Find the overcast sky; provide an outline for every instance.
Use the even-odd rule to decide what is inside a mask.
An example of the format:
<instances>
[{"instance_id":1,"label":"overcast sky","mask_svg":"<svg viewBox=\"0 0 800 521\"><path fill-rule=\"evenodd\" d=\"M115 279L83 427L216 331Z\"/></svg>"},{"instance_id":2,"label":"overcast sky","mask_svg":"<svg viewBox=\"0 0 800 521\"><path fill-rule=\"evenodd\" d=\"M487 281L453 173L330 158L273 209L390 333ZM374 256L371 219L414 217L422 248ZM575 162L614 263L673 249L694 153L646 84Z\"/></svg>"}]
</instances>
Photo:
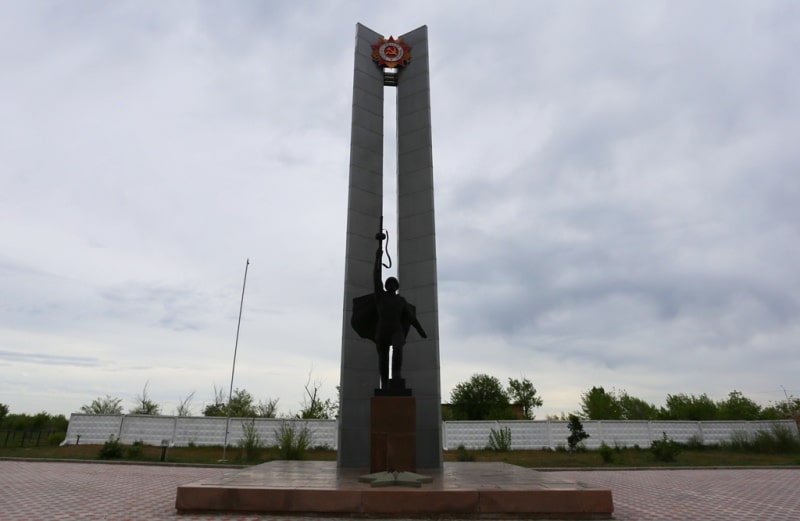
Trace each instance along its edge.
<instances>
[{"instance_id":1,"label":"overcast sky","mask_svg":"<svg viewBox=\"0 0 800 521\"><path fill-rule=\"evenodd\" d=\"M663 406L667 393L706 394L719 401L735 388L763 405L800 393L800 59L800 2L485 2L395 2L99 2L4 1L0 7L0 398L15 413L70 414L99 396L121 397L126 412L144 388L168 415L192 392L195 415L229 384L246 258L250 258L234 384L260 399L278 398L281 415L299 411L309 373L326 398L336 399L341 343L350 114L355 23L389 36L429 26L443 397L474 373L531 379L545 403L536 417L578 410L581 392L602 384Z\"/></svg>"}]
</instances>

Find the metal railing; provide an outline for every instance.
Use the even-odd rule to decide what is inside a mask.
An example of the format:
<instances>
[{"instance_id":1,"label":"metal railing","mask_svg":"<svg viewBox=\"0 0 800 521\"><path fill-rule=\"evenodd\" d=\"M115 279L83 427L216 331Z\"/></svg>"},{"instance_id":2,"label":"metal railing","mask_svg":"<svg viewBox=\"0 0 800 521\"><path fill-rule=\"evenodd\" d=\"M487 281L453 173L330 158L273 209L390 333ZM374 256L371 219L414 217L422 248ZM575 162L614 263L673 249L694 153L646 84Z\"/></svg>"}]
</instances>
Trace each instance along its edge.
<instances>
[{"instance_id":1,"label":"metal railing","mask_svg":"<svg viewBox=\"0 0 800 521\"><path fill-rule=\"evenodd\" d=\"M54 437L58 436L59 441L66 438L67 430L50 430L0 430L0 438L3 448L14 448L37 447L44 445L58 445L58 443L50 443Z\"/></svg>"}]
</instances>

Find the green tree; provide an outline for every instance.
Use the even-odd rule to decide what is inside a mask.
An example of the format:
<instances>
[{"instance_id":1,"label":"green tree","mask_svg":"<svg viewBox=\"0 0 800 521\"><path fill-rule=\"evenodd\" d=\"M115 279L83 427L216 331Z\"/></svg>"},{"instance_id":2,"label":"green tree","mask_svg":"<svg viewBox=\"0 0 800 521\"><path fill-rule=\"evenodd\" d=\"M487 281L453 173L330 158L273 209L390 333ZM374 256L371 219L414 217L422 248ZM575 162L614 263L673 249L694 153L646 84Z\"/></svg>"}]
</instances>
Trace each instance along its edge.
<instances>
[{"instance_id":1,"label":"green tree","mask_svg":"<svg viewBox=\"0 0 800 521\"><path fill-rule=\"evenodd\" d=\"M718 419L723 420L746 420L750 421L759 419L761 416L761 407L752 400L744 396L740 391L735 390L730 392L727 400L723 400L718 403Z\"/></svg>"},{"instance_id":2,"label":"green tree","mask_svg":"<svg viewBox=\"0 0 800 521\"><path fill-rule=\"evenodd\" d=\"M214 399L213 403L206 405L203 412L204 416L228 416L230 411L230 417L245 418L252 418L258 416L252 394L245 390L237 388L233 390L233 394L228 400L222 388L218 389L215 385L214 390Z\"/></svg>"},{"instance_id":3,"label":"green tree","mask_svg":"<svg viewBox=\"0 0 800 521\"><path fill-rule=\"evenodd\" d=\"M237 388L230 399L228 405L230 416L240 418L252 418L257 416L254 400L253 396L246 390Z\"/></svg>"},{"instance_id":4,"label":"green tree","mask_svg":"<svg viewBox=\"0 0 800 521\"><path fill-rule=\"evenodd\" d=\"M1 425L8 414L10 409L8 405L1 403L0 404L0 423Z\"/></svg>"},{"instance_id":5,"label":"green tree","mask_svg":"<svg viewBox=\"0 0 800 521\"><path fill-rule=\"evenodd\" d=\"M279 399L277 398L273 399L268 397L266 402L259 401L255 408L258 417L269 418L275 418L277 415L277 406Z\"/></svg>"},{"instance_id":6,"label":"green tree","mask_svg":"<svg viewBox=\"0 0 800 521\"><path fill-rule=\"evenodd\" d=\"M659 411L659 418L667 420L678 420L705 421L717 419L718 411L717 404L705 394L697 396L693 395L687 395L682 393L675 395L667 395L666 406Z\"/></svg>"},{"instance_id":7,"label":"green tree","mask_svg":"<svg viewBox=\"0 0 800 521\"><path fill-rule=\"evenodd\" d=\"M41 430L45 428L51 421L51 417L48 413L44 412L40 412L35 415L31 418L31 428L34 430Z\"/></svg>"},{"instance_id":8,"label":"green tree","mask_svg":"<svg viewBox=\"0 0 800 521\"><path fill-rule=\"evenodd\" d=\"M658 418L659 410L653 405L644 400L630 395L626 390L606 392L603 387L594 387L581 396L581 416L594 420L652 420Z\"/></svg>"},{"instance_id":9,"label":"green tree","mask_svg":"<svg viewBox=\"0 0 800 521\"><path fill-rule=\"evenodd\" d=\"M303 402L301 410L297 415L298 418L307 419L332 419L336 417L338 413L338 406L329 399L322 400L319 392L322 385L321 381L317 380L312 381L311 373L309 373L307 382L305 385L305 391L306 395Z\"/></svg>"},{"instance_id":10,"label":"green tree","mask_svg":"<svg viewBox=\"0 0 800 521\"><path fill-rule=\"evenodd\" d=\"M510 419L514 417L511 409L508 396L501 383L497 378L484 374L475 374L468 381L459 383L451 392L451 405L455 418L461 420L479 420Z\"/></svg>"},{"instance_id":11,"label":"green tree","mask_svg":"<svg viewBox=\"0 0 800 521\"><path fill-rule=\"evenodd\" d=\"M129 412L130 414L145 415L160 415L160 406L149 398L148 392L149 380L145 385L141 394L137 396L135 405Z\"/></svg>"},{"instance_id":12,"label":"green tree","mask_svg":"<svg viewBox=\"0 0 800 521\"><path fill-rule=\"evenodd\" d=\"M593 420L617 420L622 419L622 408L617 398L614 393L607 393L603 387L595 387L593 386L591 390L581 395L581 415L585 418Z\"/></svg>"},{"instance_id":13,"label":"green tree","mask_svg":"<svg viewBox=\"0 0 800 521\"><path fill-rule=\"evenodd\" d=\"M653 420L658 418L658 408L655 406L639 398L631 396L624 390L616 397L621 410L622 419L629 420Z\"/></svg>"},{"instance_id":14,"label":"green tree","mask_svg":"<svg viewBox=\"0 0 800 521\"><path fill-rule=\"evenodd\" d=\"M3 419L3 426L4 430L19 431L66 430L69 421L62 415L52 416L45 412L41 412L34 415L22 414L7 414Z\"/></svg>"},{"instance_id":15,"label":"green tree","mask_svg":"<svg viewBox=\"0 0 800 521\"><path fill-rule=\"evenodd\" d=\"M214 389L214 401L210 404L206 405L203 411L204 416L227 416L227 402L225 393L222 388L217 388L215 384Z\"/></svg>"},{"instance_id":16,"label":"green tree","mask_svg":"<svg viewBox=\"0 0 800 521\"><path fill-rule=\"evenodd\" d=\"M80 407L80 412L87 414L102 414L115 415L122 414L122 404L121 406L122 399L113 397L107 395L104 397L99 397L92 401L91 404L86 404Z\"/></svg>"},{"instance_id":17,"label":"green tree","mask_svg":"<svg viewBox=\"0 0 800 521\"><path fill-rule=\"evenodd\" d=\"M530 380L523 376L520 380L509 378L509 385L507 391L508 396L517 404L522 406L524 417L530 420L534 419L533 409L543 405L543 401L541 397L537 396L537 391Z\"/></svg>"},{"instance_id":18,"label":"green tree","mask_svg":"<svg viewBox=\"0 0 800 521\"><path fill-rule=\"evenodd\" d=\"M760 418L768 420L789 419L794 419L800 426L800 399L787 394L786 399L779 402L776 402L764 408L761 413Z\"/></svg>"},{"instance_id":19,"label":"green tree","mask_svg":"<svg viewBox=\"0 0 800 521\"><path fill-rule=\"evenodd\" d=\"M182 417L187 417L192 415L191 408L191 402L194 397L195 393L193 390L188 396L179 400L179 403L176 409L176 415Z\"/></svg>"},{"instance_id":20,"label":"green tree","mask_svg":"<svg viewBox=\"0 0 800 521\"><path fill-rule=\"evenodd\" d=\"M580 418L574 414L570 414L568 418L568 429L570 430L570 434L567 439L570 453L574 451L583 440L589 438L589 434L585 432Z\"/></svg>"}]
</instances>

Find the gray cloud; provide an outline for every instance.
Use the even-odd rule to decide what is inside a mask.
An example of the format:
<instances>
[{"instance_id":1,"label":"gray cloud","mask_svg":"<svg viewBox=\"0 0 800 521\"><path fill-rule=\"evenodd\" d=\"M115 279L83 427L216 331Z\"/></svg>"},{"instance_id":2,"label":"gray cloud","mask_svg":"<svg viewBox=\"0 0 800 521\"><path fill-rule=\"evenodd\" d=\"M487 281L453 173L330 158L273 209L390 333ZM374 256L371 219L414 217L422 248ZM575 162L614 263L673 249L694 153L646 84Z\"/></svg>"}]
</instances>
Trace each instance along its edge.
<instances>
[{"instance_id":1,"label":"gray cloud","mask_svg":"<svg viewBox=\"0 0 800 521\"><path fill-rule=\"evenodd\" d=\"M8 363L19 362L27 364L40 364L62 366L96 367L104 364L102 361L91 357L81 356L76 356L54 355L46 353L28 353L0 350L0 359Z\"/></svg>"},{"instance_id":2,"label":"gray cloud","mask_svg":"<svg viewBox=\"0 0 800 521\"><path fill-rule=\"evenodd\" d=\"M1 393L16 396L13 411L51 409L23 398L36 382L57 380L46 369L58 368L64 396L54 390L52 411L67 413L101 394L135 395L146 380L155 398L169 402L194 390L208 391L228 379L245 259L252 259L245 301L237 385L287 405L299 400L310 367L326 381L332 398L338 377L353 36L356 21L395 36L424 24L430 26L443 395L473 372L492 371L502 379L524 373L533 378L549 412L575 409L581 390L596 385L615 386L657 402L668 392L724 394L736 388L762 402L779 399L798 371L793 340L799 331L798 151L800 71L796 63L798 7L791 2L675 4L519 3L490 5L478 2L412 2L398 9L373 5L237 3L235 7L179 2L155 10L135 2L64 7L46 2L4 5L0 28L0 64L5 72L0 101L0 232L6 241L0 263Z\"/></svg>"}]
</instances>

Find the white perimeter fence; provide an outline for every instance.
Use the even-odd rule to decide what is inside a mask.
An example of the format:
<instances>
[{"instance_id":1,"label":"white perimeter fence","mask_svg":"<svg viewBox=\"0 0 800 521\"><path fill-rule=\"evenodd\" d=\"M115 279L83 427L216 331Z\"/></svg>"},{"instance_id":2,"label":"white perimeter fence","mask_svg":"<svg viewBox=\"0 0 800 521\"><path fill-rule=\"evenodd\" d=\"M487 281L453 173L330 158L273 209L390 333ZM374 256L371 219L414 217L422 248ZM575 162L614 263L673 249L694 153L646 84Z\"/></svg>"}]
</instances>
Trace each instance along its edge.
<instances>
[{"instance_id":1,"label":"white perimeter fence","mask_svg":"<svg viewBox=\"0 0 800 521\"><path fill-rule=\"evenodd\" d=\"M140 440L148 445L160 445L167 443L172 446L205 445L223 445L228 424L228 445L237 445L243 436L243 425L252 422L265 445L272 445L277 430L283 422L289 422L297 428L307 426L311 434L311 446L325 446L336 449L338 444L336 420L269 419L263 418L250 419L215 417L198 417L72 414L64 444L101 444L113 437L128 445ZM603 441L611 446L648 448L653 440L661 439L664 433L677 442L695 440L707 445L730 441L735 437L740 441L746 436L751 438L760 431L772 432L773 426L781 425L800 437L797 426L793 420L773 421L601 421L583 420L584 429L590 436L584 443L588 449L598 448ZM449 421L442 424L443 448L451 451L462 445L470 450L487 447L491 430L510 429L512 450L565 447L569 432L566 421L535 420L531 421Z\"/></svg>"}]
</instances>

